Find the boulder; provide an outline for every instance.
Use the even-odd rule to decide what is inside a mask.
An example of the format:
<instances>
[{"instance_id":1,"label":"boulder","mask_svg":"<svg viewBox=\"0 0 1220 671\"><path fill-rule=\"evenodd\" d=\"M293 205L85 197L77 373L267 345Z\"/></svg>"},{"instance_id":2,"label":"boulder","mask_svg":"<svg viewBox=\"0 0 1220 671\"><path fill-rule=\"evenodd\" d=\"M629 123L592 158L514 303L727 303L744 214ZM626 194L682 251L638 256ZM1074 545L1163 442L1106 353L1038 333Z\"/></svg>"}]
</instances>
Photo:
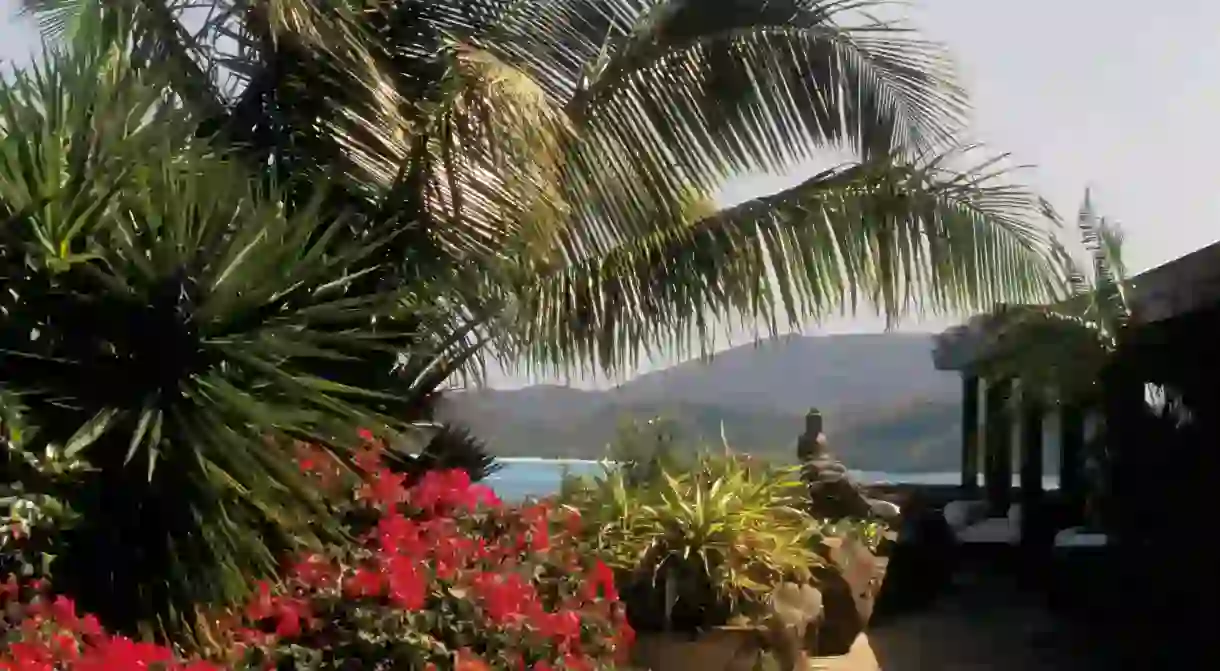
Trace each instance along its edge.
<instances>
[{"instance_id":1,"label":"boulder","mask_svg":"<svg viewBox=\"0 0 1220 671\"><path fill-rule=\"evenodd\" d=\"M630 668L652 671L691 669L702 671L751 671L757 668L762 654L766 646L766 632L754 627L726 627L714 628L695 634L640 632L632 649Z\"/></svg>"},{"instance_id":2,"label":"boulder","mask_svg":"<svg viewBox=\"0 0 1220 671\"><path fill-rule=\"evenodd\" d=\"M889 561L883 586L873 616L891 615L926 607L948 588L951 583L957 556L953 532L943 515L935 508L915 500L903 510L904 517L896 541L888 550Z\"/></svg>"},{"instance_id":3,"label":"boulder","mask_svg":"<svg viewBox=\"0 0 1220 671\"><path fill-rule=\"evenodd\" d=\"M769 636L768 647L774 656L780 671L804 671L808 669L808 652L816 646L817 629L824 612L823 599L819 590L811 585L786 582L776 586L767 602L766 624Z\"/></svg>"},{"instance_id":4,"label":"boulder","mask_svg":"<svg viewBox=\"0 0 1220 671\"><path fill-rule=\"evenodd\" d=\"M875 556L863 543L853 539L829 538L823 541L823 553L827 564L815 570L814 575L823 598L823 619L817 633L816 654L820 656L842 655L847 653L858 636L867 626L871 618L876 598L884 578L886 559Z\"/></svg>"}]
</instances>

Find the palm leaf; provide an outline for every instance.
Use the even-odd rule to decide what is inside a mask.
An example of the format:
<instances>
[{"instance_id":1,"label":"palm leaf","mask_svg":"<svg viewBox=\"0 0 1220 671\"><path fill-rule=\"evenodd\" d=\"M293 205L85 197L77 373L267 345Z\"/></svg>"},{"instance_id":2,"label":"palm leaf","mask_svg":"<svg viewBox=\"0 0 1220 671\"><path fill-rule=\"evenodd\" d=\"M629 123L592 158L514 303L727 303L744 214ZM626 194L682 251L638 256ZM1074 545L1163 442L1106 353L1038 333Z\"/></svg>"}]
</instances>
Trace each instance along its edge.
<instances>
[{"instance_id":1,"label":"palm leaf","mask_svg":"<svg viewBox=\"0 0 1220 671\"><path fill-rule=\"evenodd\" d=\"M1118 345L1118 340L1130 317L1126 294L1126 268L1122 256L1122 229L1097 214L1090 194L1087 190L1077 218L1076 228L1091 262L1090 267L1083 266L1061 245L1056 248L1064 283L1057 302L1046 305L1007 305L989 314L984 330L988 337L976 366L983 375L991 377L1019 377L1040 392L1058 400L1079 402L1094 399L1102 371Z\"/></svg>"},{"instance_id":2,"label":"palm leaf","mask_svg":"<svg viewBox=\"0 0 1220 671\"><path fill-rule=\"evenodd\" d=\"M860 11L875 3L790 1L754 2L744 0L720 5L713 12L698 3L675 1L644 4L652 9L627 21L608 21L607 33L588 35L587 54L598 44L601 58L590 60L568 107L586 130L575 153L572 180L581 195L590 194L585 219L595 221L612 213L619 230L645 227L688 186L712 193L734 175L761 170L777 171L815 157L828 146L848 147L865 157L941 148L961 123L966 101L939 46L914 38L904 26L869 21ZM605 16L633 17L629 7L641 4L626 1L571 3L570 13L588 12L593 5Z\"/></svg>"},{"instance_id":3,"label":"palm leaf","mask_svg":"<svg viewBox=\"0 0 1220 671\"><path fill-rule=\"evenodd\" d=\"M532 270L519 293L519 314L534 361L545 367L560 367L569 360L594 361L610 371L633 367L640 352L661 351L682 355L709 339L714 326L709 315L737 314L746 322L761 321L773 330L870 306L894 319L917 310L938 313L978 310L1021 296L1051 296L1052 269L1046 259L1051 240L1028 215L1038 200L1026 191L999 181L978 181L978 171L952 172L939 156L916 166L883 162L828 170L789 190L748 202L621 246L604 255L568 267Z\"/></svg>"}]
</instances>

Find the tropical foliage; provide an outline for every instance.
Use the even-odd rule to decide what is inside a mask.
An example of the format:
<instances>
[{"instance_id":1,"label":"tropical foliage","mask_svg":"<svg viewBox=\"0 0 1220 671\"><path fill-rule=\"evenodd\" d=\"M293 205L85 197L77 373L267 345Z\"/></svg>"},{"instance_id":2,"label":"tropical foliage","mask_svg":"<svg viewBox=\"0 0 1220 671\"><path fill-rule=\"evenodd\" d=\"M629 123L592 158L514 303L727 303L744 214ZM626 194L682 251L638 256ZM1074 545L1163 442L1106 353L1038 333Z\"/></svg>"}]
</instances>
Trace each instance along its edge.
<instances>
[{"instance_id":1,"label":"tropical foliage","mask_svg":"<svg viewBox=\"0 0 1220 671\"><path fill-rule=\"evenodd\" d=\"M774 588L782 582L812 583L811 570L822 563L815 549L820 535L818 521L808 513L804 487L795 469L776 469L735 455L705 455L683 470L659 468L646 480L628 467L608 466L602 476L569 480L559 500L566 507L582 512L589 545L618 573L620 588L634 627L652 630L691 630L728 623L730 618L760 616Z\"/></svg>"},{"instance_id":2,"label":"tropical foliage","mask_svg":"<svg viewBox=\"0 0 1220 671\"><path fill-rule=\"evenodd\" d=\"M0 85L0 352L0 386L7 436L0 484L40 496L79 517L49 548L58 585L121 632L197 630L200 610L245 598L252 580L276 574L282 554L345 538L331 499L293 466L296 441L310 441L351 466L355 426L375 426L406 452L426 445L435 393L460 372L477 373L484 352L546 368L591 364L612 372L661 347L676 355L706 343L713 328L739 316L775 327L871 305L893 318L915 309L942 312L1045 297L1053 278L1036 197L997 178L989 166L961 172L951 145L966 105L940 49L863 13L868 3L739 0L715 9L689 0L411 0L334 3L311 0L31 0L25 4L62 45ZM708 204L734 176L810 158L825 150L845 150L854 160L783 192L720 210ZM666 480L672 499L726 482L758 492L750 505L780 511L780 493L735 471ZM80 467L70 476L21 455L49 455ZM729 522L799 525L726 508ZM441 464L426 454L413 462L387 455L397 469ZM708 528L710 548L724 548L723 532Z\"/></svg>"},{"instance_id":3,"label":"tropical foliage","mask_svg":"<svg viewBox=\"0 0 1220 671\"><path fill-rule=\"evenodd\" d=\"M10 579L0 586L0 669L125 669L152 668L196 671L266 668L368 668L389 663L396 668L527 669L604 669L628 651L633 633L623 619L610 569L574 544L582 520L541 505L505 506L489 489L472 484L465 472L433 470L411 487L383 463L384 447L369 436L355 476L323 448L304 446L299 463L313 481L344 501L343 515L361 541L296 556L282 583L261 583L245 608L210 621L203 660L182 660L172 649L109 633L93 615L80 615L73 599L50 593L44 585Z\"/></svg>"},{"instance_id":4,"label":"tropical foliage","mask_svg":"<svg viewBox=\"0 0 1220 671\"><path fill-rule=\"evenodd\" d=\"M649 350L680 354L705 344L713 329L738 315L776 328L872 304L893 318L911 311L977 311L997 302L1045 298L1050 276L1037 198L997 178L990 162L962 172L952 147L968 106L943 49L916 36L904 25L870 18L871 0L738 0L715 7L689 0L423 0L323 2L28 0L48 33L76 42L129 26L136 64L166 70L176 97L202 133L235 148L263 173L295 179L293 196L307 198L321 181L340 191L329 200L376 210L361 226L405 214L411 223L384 252L405 278L462 272L464 300L493 300L504 308L491 331L501 355L551 369L586 363L621 371ZM781 169L838 152L854 158L791 189L720 210L708 204L735 175Z\"/></svg>"},{"instance_id":5,"label":"tropical foliage","mask_svg":"<svg viewBox=\"0 0 1220 671\"><path fill-rule=\"evenodd\" d=\"M47 53L44 62L20 73L0 91L0 122L7 131L0 141L0 278L6 290L0 298L0 378L8 435L0 481L49 496L81 516L64 534L57 567L67 590L109 623L128 629L139 621L173 629L198 605L242 598L249 579L274 573L278 556L288 549L342 535L328 519L326 500L292 467L292 439L316 440L342 455L354 439L352 426L381 426L409 441L415 433L404 417L425 392L412 385L426 376L412 374L422 361L446 375L470 352L461 343L463 315L448 313L437 283L376 286L359 281L383 267L378 254L390 236L358 240L343 231L361 214L335 215L320 200L287 208L280 188L251 179L248 169L194 139L191 126L158 84L110 49ZM330 375L338 363L354 365L401 351L410 343L412 356L398 377L385 371L360 387ZM73 478L48 477L29 467L22 455L53 455L86 463Z\"/></svg>"},{"instance_id":6,"label":"tropical foliage","mask_svg":"<svg viewBox=\"0 0 1220 671\"><path fill-rule=\"evenodd\" d=\"M1123 232L1116 223L1097 214L1091 197L1087 192L1075 224L1091 263L1084 265L1062 247L1059 252L1067 285L1065 299L1053 304L1031 305L1007 305L984 318L980 326L987 335L979 367L987 376L1020 377L1024 386L1055 399L1085 404L1098 401L1103 369L1118 346L1120 334L1131 316L1127 295L1127 270L1123 258Z\"/></svg>"}]
</instances>

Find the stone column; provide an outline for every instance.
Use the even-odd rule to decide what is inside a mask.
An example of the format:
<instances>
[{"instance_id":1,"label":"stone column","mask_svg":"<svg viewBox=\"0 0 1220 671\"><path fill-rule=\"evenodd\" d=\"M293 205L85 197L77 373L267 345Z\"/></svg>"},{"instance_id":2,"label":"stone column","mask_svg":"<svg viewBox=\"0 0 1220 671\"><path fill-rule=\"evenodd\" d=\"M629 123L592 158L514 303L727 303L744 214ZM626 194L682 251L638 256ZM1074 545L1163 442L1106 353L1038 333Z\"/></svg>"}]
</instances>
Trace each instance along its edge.
<instances>
[{"instance_id":1,"label":"stone column","mask_svg":"<svg viewBox=\"0 0 1220 671\"><path fill-rule=\"evenodd\" d=\"M978 376L965 373L962 377L961 475L961 484L964 490L972 493L977 491L979 485L980 463L979 419L979 406L980 380Z\"/></svg>"},{"instance_id":2,"label":"stone column","mask_svg":"<svg viewBox=\"0 0 1220 671\"><path fill-rule=\"evenodd\" d=\"M1044 405L1041 398L1032 390L1023 385L1020 391L1021 410L1020 417L1020 446L1021 462L1020 479L1022 514L1021 521L1021 536L1023 544L1029 545L1035 540L1035 523L1040 516L1043 493L1043 431Z\"/></svg>"},{"instance_id":3,"label":"stone column","mask_svg":"<svg viewBox=\"0 0 1220 671\"><path fill-rule=\"evenodd\" d=\"M1082 512L1085 485L1083 477L1085 438L1085 413L1079 405L1064 402L1060 407L1059 428L1060 454L1059 475L1061 495L1072 511L1076 513Z\"/></svg>"},{"instance_id":4,"label":"stone column","mask_svg":"<svg viewBox=\"0 0 1220 671\"><path fill-rule=\"evenodd\" d=\"M1011 379L987 380L985 395L985 408L984 445L985 469L984 486L989 507L989 515L1000 516L1005 515L1011 502L1012 478L1012 453L1013 415L1010 405L1013 385Z\"/></svg>"}]
</instances>

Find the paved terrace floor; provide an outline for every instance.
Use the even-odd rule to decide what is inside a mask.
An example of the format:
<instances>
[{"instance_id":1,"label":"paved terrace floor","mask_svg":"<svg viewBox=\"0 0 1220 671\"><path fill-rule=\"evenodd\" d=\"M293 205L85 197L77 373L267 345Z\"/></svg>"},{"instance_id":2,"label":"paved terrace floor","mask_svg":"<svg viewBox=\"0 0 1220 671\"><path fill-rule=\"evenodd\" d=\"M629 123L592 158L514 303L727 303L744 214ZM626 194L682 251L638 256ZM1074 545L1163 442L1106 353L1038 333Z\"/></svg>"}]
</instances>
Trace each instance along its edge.
<instances>
[{"instance_id":1,"label":"paved terrace floor","mask_svg":"<svg viewBox=\"0 0 1220 671\"><path fill-rule=\"evenodd\" d=\"M950 591L920 610L895 615L874 624L866 635L862 635L847 656L814 659L811 667L820 671L1089 671L1106 667L1100 659L1101 646L1092 645L1077 627L1057 619L1042 605L1040 595L1023 591L1005 577L989 576L985 578L958 578Z\"/></svg>"}]
</instances>

